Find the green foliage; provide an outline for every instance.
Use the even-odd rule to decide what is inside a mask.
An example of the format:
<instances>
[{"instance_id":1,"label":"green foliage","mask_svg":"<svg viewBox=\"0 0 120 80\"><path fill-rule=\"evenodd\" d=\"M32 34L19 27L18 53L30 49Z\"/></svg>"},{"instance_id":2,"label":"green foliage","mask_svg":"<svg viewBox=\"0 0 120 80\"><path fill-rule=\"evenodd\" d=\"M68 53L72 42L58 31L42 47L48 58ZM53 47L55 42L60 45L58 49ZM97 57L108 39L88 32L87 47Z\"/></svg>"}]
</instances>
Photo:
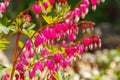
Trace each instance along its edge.
<instances>
[{"instance_id":1,"label":"green foliage","mask_svg":"<svg viewBox=\"0 0 120 80\"><path fill-rule=\"evenodd\" d=\"M22 41L19 41L18 44L20 48L23 48L24 44Z\"/></svg>"},{"instance_id":2,"label":"green foliage","mask_svg":"<svg viewBox=\"0 0 120 80\"><path fill-rule=\"evenodd\" d=\"M72 7L67 4L62 4L61 8L58 3L57 5L56 3L56 9L54 10L56 15L59 17L61 17L65 16L67 12L71 9L71 8Z\"/></svg>"},{"instance_id":3,"label":"green foliage","mask_svg":"<svg viewBox=\"0 0 120 80\"><path fill-rule=\"evenodd\" d=\"M4 68L8 68L2 64L0 64L0 70L3 70Z\"/></svg>"},{"instance_id":4,"label":"green foliage","mask_svg":"<svg viewBox=\"0 0 120 80\"><path fill-rule=\"evenodd\" d=\"M8 28L0 23L0 33L8 34L9 32L9 28Z\"/></svg>"},{"instance_id":5,"label":"green foliage","mask_svg":"<svg viewBox=\"0 0 120 80\"><path fill-rule=\"evenodd\" d=\"M59 4L56 3L56 7L55 10L53 12L51 12L51 14L48 15L48 16L44 15L42 16L44 20L49 24L50 24L56 21L59 22L59 20L58 19L61 17L64 17L65 15L71 9L71 6L68 5L68 4L62 4L62 6L60 7ZM55 14L53 15L53 13ZM58 20L58 21L57 20Z\"/></svg>"},{"instance_id":6,"label":"green foliage","mask_svg":"<svg viewBox=\"0 0 120 80\"><path fill-rule=\"evenodd\" d=\"M43 15L44 16L42 16L45 21L49 24L50 24L57 20L58 18L59 17L55 17Z\"/></svg>"},{"instance_id":7,"label":"green foliage","mask_svg":"<svg viewBox=\"0 0 120 80\"><path fill-rule=\"evenodd\" d=\"M2 50L7 48L6 44L8 44L9 43L7 39L3 38L4 39L0 39L0 49Z\"/></svg>"},{"instance_id":8,"label":"green foliage","mask_svg":"<svg viewBox=\"0 0 120 80\"><path fill-rule=\"evenodd\" d=\"M59 70L54 76L56 80L70 80L71 76L68 75L68 76L63 75L66 73L61 70Z\"/></svg>"}]
</instances>

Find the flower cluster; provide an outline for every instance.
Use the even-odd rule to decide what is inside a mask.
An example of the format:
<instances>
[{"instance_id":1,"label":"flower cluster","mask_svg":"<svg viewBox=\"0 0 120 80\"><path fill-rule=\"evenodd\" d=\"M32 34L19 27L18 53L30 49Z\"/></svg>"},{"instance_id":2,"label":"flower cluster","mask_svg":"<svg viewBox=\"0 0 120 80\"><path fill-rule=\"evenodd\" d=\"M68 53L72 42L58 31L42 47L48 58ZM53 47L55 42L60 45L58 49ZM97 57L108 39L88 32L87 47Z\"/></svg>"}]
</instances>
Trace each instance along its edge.
<instances>
[{"instance_id":1,"label":"flower cluster","mask_svg":"<svg viewBox=\"0 0 120 80\"><path fill-rule=\"evenodd\" d=\"M1 19L3 15L1 14L4 13L6 12L6 8L7 8L10 2L10 0L4 0L4 2L1 2L0 5L0 17Z\"/></svg>"},{"instance_id":2,"label":"flower cluster","mask_svg":"<svg viewBox=\"0 0 120 80\"><path fill-rule=\"evenodd\" d=\"M96 25L92 22L84 22L79 23L80 18L84 18L88 12L88 9L90 5L91 2L92 6L92 9L95 10L96 8L96 6L100 0L90 0L83 0L83 2L81 4L71 11L67 12L66 16L65 14L65 19L61 20L62 21L58 23L56 22L49 25L44 28L42 28L40 33L36 33L33 37L26 41L25 46L21 52L20 56L18 58L17 63L15 66L16 73L15 74L15 79L18 80L23 80L26 78L30 79L30 80L34 79L38 76L42 75L46 68L47 69L49 73L46 75L49 75L51 79L54 79L54 75L58 70L66 68L66 67L71 65L72 61L76 60L76 58L80 58L82 53L89 50L94 50L92 49L101 47L101 41L100 37L95 34L92 34L94 27L92 26ZM32 9L34 13L35 13L37 18L39 18L40 13L43 12L43 8L45 10L51 6L53 6L55 2L55 0L47 0L40 3L38 3L40 2L33 4ZM31 20L31 16L27 14L27 15L24 16L24 22L23 27L26 27L26 23L28 26L28 24ZM61 3L66 4L67 2L67 0L57 0L57 1L61 6ZM80 31L84 32L83 33L83 38L78 39L78 36ZM9 75L5 76L6 80L10 77L8 76ZM104 0L101 1L104 2ZM78 26L81 25L80 27Z\"/></svg>"}]
</instances>

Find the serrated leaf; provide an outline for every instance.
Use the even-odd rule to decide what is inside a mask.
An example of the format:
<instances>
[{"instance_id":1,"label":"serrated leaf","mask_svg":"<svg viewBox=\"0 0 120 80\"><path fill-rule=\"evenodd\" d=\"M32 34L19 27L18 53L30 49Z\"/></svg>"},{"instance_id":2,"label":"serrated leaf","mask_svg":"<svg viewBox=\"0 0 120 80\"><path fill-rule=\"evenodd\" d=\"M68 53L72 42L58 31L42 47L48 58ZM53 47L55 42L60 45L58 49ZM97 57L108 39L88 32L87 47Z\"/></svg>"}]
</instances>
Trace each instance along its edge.
<instances>
[{"instance_id":1,"label":"serrated leaf","mask_svg":"<svg viewBox=\"0 0 120 80\"><path fill-rule=\"evenodd\" d=\"M48 16L44 15L42 16L45 21L49 24L50 24L57 20L59 18L57 16L53 18L52 16Z\"/></svg>"},{"instance_id":2,"label":"serrated leaf","mask_svg":"<svg viewBox=\"0 0 120 80\"><path fill-rule=\"evenodd\" d=\"M8 34L9 32L9 28L8 28L0 23L0 33L3 33Z\"/></svg>"},{"instance_id":3,"label":"serrated leaf","mask_svg":"<svg viewBox=\"0 0 120 80\"><path fill-rule=\"evenodd\" d=\"M18 44L20 48L23 48L24 44L22 41L19 41Z\"/></svg>"}]
</instances>

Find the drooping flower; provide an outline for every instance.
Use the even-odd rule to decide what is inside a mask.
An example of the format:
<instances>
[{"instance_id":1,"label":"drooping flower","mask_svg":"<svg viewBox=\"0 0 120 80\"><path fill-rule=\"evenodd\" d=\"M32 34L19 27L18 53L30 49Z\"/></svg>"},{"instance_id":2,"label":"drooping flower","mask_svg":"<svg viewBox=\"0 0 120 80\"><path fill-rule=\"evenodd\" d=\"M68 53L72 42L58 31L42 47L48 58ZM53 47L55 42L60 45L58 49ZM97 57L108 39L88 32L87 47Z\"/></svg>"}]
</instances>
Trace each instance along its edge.
<instances>
[{"instance_id":1,"label":"drooping flower","mask_svg":"<svg viewBox=\"0 0 120 80\"><path fill-rule=\"evenodd\" d=\"M96 10L97 0L91 0L92 8L94 11Z\"/></svg>"},{"instance_id":2,"label":"drooping flower","mask_svg":"<svg viewBox=\"0 0 120 80\"><path fill-rule=\"evenodd\" d=\"M51 28L46 28L45 30L44 28L43 34L46 38L47 39L52 39L56 38L56 34L57 34L55 30Z\"/></svg>"},{"instance_id":3,"label":"drooping flower","mask_svg":"<svg viewBox=\"0 0 120 80\"><path fill-rule=\"evenodd\" d=\"M65 48L65 51L68 57L70 57L74 56L74 52L75 52L73 48Z\"/></svg>"},{"instance_id":4,"label":"drooping flower","mask_svg":"<svg viewBox=\"0 0 120 80\"><path fill-rule=\"evenodd\" d=\"M38 4L36 3L32 6L32 10L37 14L39 14L41 10L41 6Z\"/></svg>"},{"instance_id":5,"label":"drooping flower","mask_svg":"<svg viewBox=\"0 0 120 80\"><path fill-rule=\"evenodd\" d=\"M28 51L32 48L32 44L31 40L28 40L25 45L26 49L28 49Z\"/></svg>"},{"instance_id":6,"label":"drooping flower","mask_svg":"<svg viewBox=\"0 0 120 80\"><path fill-rule=\"evenodd\" d=\"M29 52L28 57L31 58L34 56L34 50L31 48Z\"/></svg>"},{"instance_id":7,"label":"drooping flower","mask_svg":"<svg viewBox=\"0 0 120 80\"><path fill-rule=\"evenodd\" d=\"M47 59L46 64L47 68L50 70L55 70L55 62L53 60Z\"/></svg>"},{"instance_id":8,"label":"drooping flower","mask_svg":"<svg viewBox=\"0 0 120 80\"><path fill-rule=\"evenodd\" d=\"M49 8L48 7L48 2L44 2L43 4L45 9Z\"/></svg>"},{"instance_id":9,"label":"drooping flower","mask_svg":"<svg viewBox=\"0 0 120 80\"><path fill-rule=\"evenodd\" d=\"M60 62L60 66L62 66L63 68L67 68L65 67L70 66L70 60L66 58Z\"/></svg>"},{"instance_id":10,"label":"drooping flower","mask_svg":"<svg viewBox=\"0 0 120 80\"><path fill-rule=\"evenodd\" d=\"M76 39L76 38L75 34L68 34L68 41L71 42Z\"/></svg>"},{"instance_id":11,"label":"drooping flower","mask_svg":"<svg viewBox=\"0 0 120 80\"><path fill-rule=\"evenodd\" d=\"M48 49L44 48L42 48L42 53L41 51L42 56L48 56L50 53Z\"/></svg>"},{"instance_id":12,"label":"drooping flower","mask_svg":"<svg viewBox=\"0 0 120 80\"><path fill-rule=\"evenodd\" d=\"M37 47L46 41L46 39L44 35L42 34L38 34L36 38L35 39L34 43L35 47Z\"/></svg>"},{"instance_id":13,"label":"drooping flower","mask_svg":"<svg viewBox=\"0 0 120 80\"><path fill-rule=\"evenodd\" d=\"M6 11L6 7L5 3L0 3L0 12L4 13Z\"/></svg>"},{"instance_id":14,"label":"drooping flower","mask_svg":"<svg viewBox=\"0 0 120 80\"><path fill-rule=\"evenodd\" d=\"M88 9L85 4L81 4L80 7L80 11L82 19L83 17L84 19L87 13L88 13Z\"/></svg>"},{"instance_id":15,"label":"drooping flower","mask_svg":"<svg viewBox=\"0 0 120 80\"><path fill-rule=\"evenodd\" d=\"M36 74L35 70L31 70L30 72L29 70L29 76L31 80L35 75Z\"/></svg>"},{"instance_id":16,"label":"drooping flower","mask_svg":"<svg viewBox=\"0 0 120 80\"><path fill-rule=\"evenodd\" d=\"M3 80L9 80L10 75L7 73L3 76Z\"/></svg>"},{"instance_id":17,"label":"drooping flower","mask_svg":"<svg viewBox=\"0 0 120 80\"><path fill-rule=\"evenodd\" d=\"M53 5L55 1L53 0L49 0L50 4Z\"/></svg>"},{"instance_id":18,"label":"drooping flower","mask_svg":"<svg viewBox=\"0 0 120 80\"><path fill-rule=\"evenodd\" d=\"M86 46L87 46L91 43L90 42L89 38L84 37L82 40L83 44Z\"/></svg>"},{"instance_id":19,"label":"drooping flower","mask_svg":"<svg viewBox=\"0 0 120 80\"><path fill-rule=\"evenodd\" d=\"M43 72L44 68L44 64L39 61L35 63L34 66L33 70L35 71L39 70L39 71Z\"/></svg>"},{"instance_id":20,"label":"drooping flower","mask_svg":"<svg viewBox=\"0 0 120 80\"><path fill-rule=\"evenodd\" d=\"M58 54L54 54L54 56L53 56L55 61L59 63L63 58L63 54L61 53L56 53Z\"/></svg>"}]
</instances>

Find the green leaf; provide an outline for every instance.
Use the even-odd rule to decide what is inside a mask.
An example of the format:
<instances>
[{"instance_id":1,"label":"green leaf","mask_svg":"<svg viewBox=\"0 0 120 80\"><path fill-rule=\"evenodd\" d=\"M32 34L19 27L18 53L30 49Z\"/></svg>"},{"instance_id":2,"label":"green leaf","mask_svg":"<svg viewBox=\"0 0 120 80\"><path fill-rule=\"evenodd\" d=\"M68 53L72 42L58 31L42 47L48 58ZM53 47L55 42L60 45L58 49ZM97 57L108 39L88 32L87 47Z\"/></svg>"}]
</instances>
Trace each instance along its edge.
<instances>
[{"instance_id":1,"label":"green leaf","mask_svg":"<svg viewBox=\"0 0 120 80\"><path fill-rule=\"evenodd\" d=\"M19 41L18 44L20 48L23 48L24 44L22 41Z\"/></svg>"},{"instance_id":2,"label":"green leaf","mask_svg":"<svg viewBox=\"0 0 120 80\"><path fill-rule=\"evenodd\" d=\"M25 29L26 30L30 30L34 28L35 26L35 24L34 23L30 23Z\"/></svg>"},{"instance_id":3,"label":"green leaf","mask_svg":"<svg viewBox=\"0 0 120 80\"><path fill-rule=\"evenodd\" d=\"M7 48L8 47L4 44L0 44L0 50L3 50Z\"/></svg>"},{"instance_id":4,"label":"green leaf","mask_svg":"<svg viewBox=\"0 0 120 80\"><path fill-rule=\"evenodd\" d=\"M1 23L6 26L8 25L9 21L7 17L6 16L2 16L4 17L0 18L0 23Z\"/></svg>"},{"instance_id":5,"label":"green leaf","mask_svg":"<svg viewBox=\"0 0 120 80\"><path fill-rule=\"evenodd\" d=\"M56 15L60 17L66 15L66 14L71 8L72 7L67 4L62 4L61 8L60 6L59 8L59 4L56 4L56 6L55 13L58 14Z\"/></svg>"},{"instance_id":6,"label":"green leaf","mask_svg":"<svg viewBox=\"0 0 120 80\"><path fill-rule=\"evenodd\" d=\"M5 44L9 43L7 39L3 38L4 39L0 39L0 44Z\"/></svg>"},{"instance_id":7,"label":"green leaf","mask_svg":"<svg viewBox=\"0 0 120 80\"><path fill-rule=\"evenodd\" d=\"M7 68L7 67L1 64L0 65L0 69Z\"/></svg>"},{"instance_id":8,"label":"green leaf","mask_svg":"<svg viewBox=\"0 0 120 80\"><path fill-rule=\"evenodd\" d=\"M8 41L8 39L7 41L4 37L4 39L0 39L0 50L2 50L7 48L6 44L10 43Z\"/></svg>"},{"instance_id":9,"label":"green leaf","mask_svg":"<svg viewBox=\"0 0 120 80\"><path fill-rule=\"evenodd\" d=\"M63 80L64 73L63 72L63 71L58 71L58 74L59 80Z\"/></svg>"},{"instance_id":10,"label":"green leaf","mask_svg":"<svg viewBox=\"0 0 120 80\"><path fill-rule=\"evenodd\" d=\"M8 28L0 23L0 33L3 33L8 34L9 32L9 28Z\"/></svg>"},{"instance_id":11,"label":"green leaf","mask_svg":"<svg viewBox=\"0 0 120 80\"><path fill-rule=\"evenodd\" d=\"M53 18L52 16L48 16L44 15L42 16L45 21L49 24L50 24L57 20L59 18L57 16Z\"/></svg>"},{"instance_id":12,"label":"green leaf","mask_svg":"<svg viewBox=\"0 0 120 80\"><path fill-rule=\"evenodd\" d=\"M24 28L23 33L23 34L28 36L29 37L30 37L34 34L35 30L30 30L26 31Z\"/></svg>"}]
</instances>

